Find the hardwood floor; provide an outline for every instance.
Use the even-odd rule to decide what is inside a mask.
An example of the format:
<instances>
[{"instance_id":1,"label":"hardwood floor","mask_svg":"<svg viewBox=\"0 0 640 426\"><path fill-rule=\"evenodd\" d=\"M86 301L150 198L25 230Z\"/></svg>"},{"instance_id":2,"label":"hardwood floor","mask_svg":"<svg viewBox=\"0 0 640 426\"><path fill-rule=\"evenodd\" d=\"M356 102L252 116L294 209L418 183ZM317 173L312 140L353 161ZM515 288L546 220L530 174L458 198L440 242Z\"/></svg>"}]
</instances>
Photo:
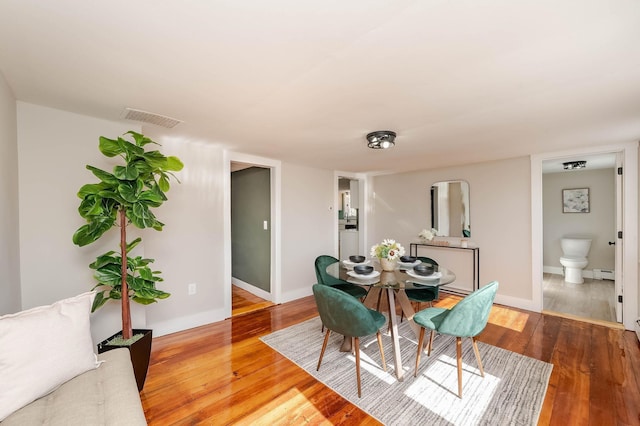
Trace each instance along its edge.
<instances>
[{"instance_id":1,"label":"hardwood floor","mask_svg":"<svg viewBox=\"0 0 640 426\"><path fill-rule=\"evenodd\" d=\"M244 314L275 305L271 302L263 299L249 292L234 285L232 285L232 316L235 316Z\"/></svg>"},{"instance_id":2,"label":"hardwood floor","mask_svg":"<svg viewBox=\"0 0 640 426\"><path fill-rule=\"evenodd\" d=\"M317 381L294 364L258 340L261 336L318 315L313 298L308 297L295 301L252 312L213 324L154 339L151 363L145 388L140 394L149 425L242 424L286 425L313 424L379 424L375 420ZM540 418L539 425L640 425L640 346L634 333L583 322L494 305L486 330L478 337L481 341L554 364L553 370ZM450 306L457 303L458 297L443 295L437 306ZM308 348L319 353L320 348Z\"/></svg>"},{"instance_id":3,"label":"hardwood floor","mask_svg":"<svg viewBox=\"0 0 640 426\"><path fill-rule=\"evenodd\" d=\"M566 283L561 275L545 273L543 277L543 304L544 310L566 314L581 318L616 323L616 317L614 304L615 292L615 282L608 280L597 280L585 278L583 284L576 284Z\"/></svg>"}]
</instances>

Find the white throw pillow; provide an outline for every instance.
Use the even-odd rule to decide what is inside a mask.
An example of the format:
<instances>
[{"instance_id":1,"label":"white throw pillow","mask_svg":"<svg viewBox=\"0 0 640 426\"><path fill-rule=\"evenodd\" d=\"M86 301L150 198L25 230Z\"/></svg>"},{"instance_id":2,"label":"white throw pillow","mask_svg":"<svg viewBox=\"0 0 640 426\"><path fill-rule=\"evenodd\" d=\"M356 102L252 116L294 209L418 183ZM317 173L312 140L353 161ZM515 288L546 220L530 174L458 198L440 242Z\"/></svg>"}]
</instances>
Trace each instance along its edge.
<instances>
[{"instance_id":1,"label":"white throw pillow","mask_svg":"<svg viewBox=\"0 0 640 426\"><path fill-rule=\"evenodd\" d=\"M81 295L60 301L48 306L42 306L0 317L0 421L22 407L54 390L62 384L80 374L98 366L97 358L93 351L93 345L90 332L90 312L95 292L89 292Z\"/></svg>"}]
</instances>

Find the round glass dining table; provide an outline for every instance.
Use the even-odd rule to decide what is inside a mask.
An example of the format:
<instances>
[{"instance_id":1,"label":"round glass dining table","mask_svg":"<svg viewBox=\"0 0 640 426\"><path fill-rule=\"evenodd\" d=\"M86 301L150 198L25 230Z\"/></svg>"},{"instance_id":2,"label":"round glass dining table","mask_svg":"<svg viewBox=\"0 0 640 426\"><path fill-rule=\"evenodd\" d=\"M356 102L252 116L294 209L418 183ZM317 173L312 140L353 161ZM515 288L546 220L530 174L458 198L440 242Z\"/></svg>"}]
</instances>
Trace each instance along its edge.
<instances>
[{"instance_id":1,"label":"round glass dining table","mask_svg":"<svg viewBox=\"0 0 640 426\"><path fill-rule=\"evenodd\" d=\"M396 299L404 316L408 321L417 339L420 328L413 320L415 311L404 290L446 285L455 281L456 277L453 272L445 268L439 266L432 276L422 277L413 272L413 265L400 263L394 271L382 271L378 260L374 259L366 262L374 267L374 272L368 275L358 275L353 270L353 263L342 261L330 264L325 271L330 275L348 282L370 288L368 293L363 303L368 307L379 310L381 293L385 292L387 297L390 329L394 356L396 377L401 382L404 378L404 372L402 365L398 329L398 319L396 311ZM351 339L346 339L341 350L350 350Z\"/></svg>"}]
</instances>

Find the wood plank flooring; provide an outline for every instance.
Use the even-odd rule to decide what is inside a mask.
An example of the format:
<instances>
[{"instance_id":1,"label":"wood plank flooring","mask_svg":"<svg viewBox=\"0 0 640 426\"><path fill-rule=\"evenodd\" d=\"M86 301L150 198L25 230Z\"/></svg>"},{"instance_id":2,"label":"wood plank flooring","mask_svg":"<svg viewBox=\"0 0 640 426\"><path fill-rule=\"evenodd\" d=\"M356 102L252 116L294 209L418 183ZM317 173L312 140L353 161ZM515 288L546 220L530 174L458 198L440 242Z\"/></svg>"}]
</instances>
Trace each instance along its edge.
<instances>
[{"instance_id":1,"label":"wood plank flooring","mask_svg":"<svg viewBox=\"0 0 640 426\"><path fill-rule=\"evenodd\" d=\"M151 363L145 388L140 394L149 425L217 425L238 424L291 425L308 424L359 425L378 424L375 420L314 379L294 364L257 339L261 336L305 320L317 315L313 297L298 300L241 315L231 319L154 339ZM555 364L540 418L539 425L640 425L640 346L634 333L583 322L494 305L487 328L479 337L480 341ZM460 298L443 294L437 306L452 306ZM319 352L319 347L308 350Z\"/></svg>"},{"instance_id":2,"label":"wood plank flooring","mask_svg":"<svg viewBox=\"0 0 640 426\"><path fill-rule=\"evenodd\" d=\"M566 283L562 275L543 273L543 306L546 311L551 311L587 319L611 322L616 322L616 317L614 304L615 292L615 282L608 280L597 280L585 278L583 284Z\"/></svg>"},{"instance_id":3,"label":"wood plank flooring","mask_svg":"<svg viewBox=\"0 0 640 426\"><path fill-rule=\"evenodd\" d=\"M249 292L234 285L232 285L232 316L235 316L244 314L275 305L271 302L263 299Z\"/></svg>"}]
</instances>

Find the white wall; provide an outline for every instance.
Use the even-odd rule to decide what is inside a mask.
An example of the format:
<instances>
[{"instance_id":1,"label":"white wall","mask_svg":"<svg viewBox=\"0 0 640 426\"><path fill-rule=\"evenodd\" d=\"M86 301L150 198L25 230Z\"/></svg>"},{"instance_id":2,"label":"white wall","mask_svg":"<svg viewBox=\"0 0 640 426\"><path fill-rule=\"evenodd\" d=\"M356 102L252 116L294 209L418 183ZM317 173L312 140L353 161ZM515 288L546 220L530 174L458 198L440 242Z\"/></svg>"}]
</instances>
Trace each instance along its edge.
<instances>
[{"instance_id":1,"label":"white wall","mask_svg":"<svg viewBox=\"0 0 640 426\"><path fill-rule=\"evenodd\" d=\"M531 275L530 162L527 157L444 169L429 170L373 177L370 190L371 215L368 227L370 245L387 238L393 238L401 242L408 249L409 243L417 241L417 234L421 229L430 228L429 189L434 182L448 180L464 180L469 181L471 240L480 247L480 286L494 280L500 281L500 289L496 300L501 303L530 309L533 301ZM458 265L442 265L454 269L463 267Z\"/></svg>"},{"instance_id":2,"label":"white wall","mask_svg":"<svg viewBox=\"0 0 640 426\"><path fill-rule=\"evenodd\" d=\"M26 103L18 102L18 147L20 190L21 259L23 308L45 304L90 290L94 283L89 265L97 255L117 247L118 235L114 233L89 246L78 248L71 242L72 234L84 222L77 212L79 201L76 194L81 185L96 180L84 165L90 164L110 170L112 166L97 150L99 136L115 137L129 130L143 131L132 123L107 121ZM226 282L224 259L224 153L220 147L204 142L155 137L154 130L145 128L144 133L162 144L162 153L179 157L186 167L177 174L181 184L173 183L167 201L154 212L165 225L163 231L128 229L129 235L142 235L144 243L136 248L136 253L155 259L154 267L162 271L163 281L158 287L171 293L171 297L146 307L132 303L134 327L152 328L157 336L225 319L228 315L224 305L230 306L230 283ZM335 242L333 209L333 172L283 164L282 169L282 276L280 284L281 301L288 301L311 294L311 286L316 280L312 264L319 253L332 253ZM96 342L120 330L119 305L113 301L92 316L92 334ZM187 285L197 283L197 295L187 296Z\"/></svg>"},{"instance_id":3,"label":"white wall","mask_svg":"<svg viewBox=\"0 0 640 426\"><path fill-rule=\"evenodd\" d=\"M94 281L88 265L100 254L118 247L118 233L114 232L94 244L80 248L72 244L72 234L85 222L76 211L80 201L76 194L83 184L98 181L85 167L86 163L108 169L112 167L98 150L98 139L100 135L116 137L129 130L141 130L134 125L107 121L26 103L18 102L18 139L20 230L20 261L22 300L22 309L46 304L88 291L93 287ZM115 302L92 316L92 329L94 340L104 338L120 330L119 308ZM133 317L135 327L144 326L143 311L135 310Z\"/></svg>"},{"instance_id":4,"label":"white wall","mask_svg":"<svg viewBox=\"0 0 640 426\"><path fill-rule=\"evenodd\" d=\"M611 168L543 174L543 217L544 229L543 263L546 268L562 269L559 260L562 255L560 240L564 235L573 234L589 235L592 239L592 245L588 256L589 262L586 269L615 269L615 248L607 243L615 240L615 169ZM590 213L563 213L562 206L562 189L589 188L590 208Z\"/></svg>"},{"instance_id":5,"label":"white wall","mask_svg":"<svg viewBox=\"0 0 640 426\"><path fill-rule=\"evenodd\" d=\"M0 315L19 311L21 307L20 282L19 238L18 195L18 165L17 134L16 101L11 90L5 81L4 77L0 72L0 201L0 252Z\"/></svg>"},{"instance_id":6,"label":"white wall","mask_svg":"<svg viewBox=\"0 0 640 426\"><path fill-rule=\"evenodd\" d=\"M284 162L282 172L282 282L281 295L284 302L312 294L312 285L317 282L314 270L315 257L322 254L337 255L333 250L336 246L335 218L338 214L334 207L334 173L330 170L322 170L299 166Z\"/></svg>"},{"instance_id":7,"label":"white wall","mask_svg":"<svg viewBox=\"0 0 640 426\"><path fill-rule=\"evenodd\" d=\"M169 298L147 307L147 325L157 336L221 320L226 318L225 301L223 203L224 188L223 169L223 151L218 147L202 142L165 138L154 138L153 130L145 129L145 134L153 138L162 145L162 152L166 155L174 155L181 159L185 166L177 175L181 184L172 182L167 201L155 211L156 215L165 226L161 232L150 229L144 231L145 255L155 260L154 267L161 271L164 281L158 286L171 294ZM188 295L189 283L196 283L197 291L196 295Z\"/></svg>"}]
</instances>

